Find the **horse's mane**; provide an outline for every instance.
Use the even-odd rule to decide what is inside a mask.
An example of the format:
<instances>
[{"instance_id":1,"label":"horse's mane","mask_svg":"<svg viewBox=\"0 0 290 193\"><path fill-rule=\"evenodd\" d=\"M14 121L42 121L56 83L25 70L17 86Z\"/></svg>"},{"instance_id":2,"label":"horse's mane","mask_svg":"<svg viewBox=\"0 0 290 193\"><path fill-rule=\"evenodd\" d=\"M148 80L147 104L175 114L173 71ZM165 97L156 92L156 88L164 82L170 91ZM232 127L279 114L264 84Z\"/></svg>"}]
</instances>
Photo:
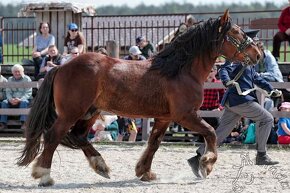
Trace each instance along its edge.
<instances>
[{"instance_id":1,"label":"horse's mane","mask_svg":"<svg viewBox=\"0 0 290 193\"><path fill-rule=\"evenodd\" d=\"M187 32L184 33L178 37L172 42L165 47L164 50L159 53L153 58L152 65L150 70L159 70L161 75L170 78L174 77L180 73L181 69L186 68L191 68L192 63L195 58L199 56L204 57L212 57L211 54L215 51L219 51L223 38L232 25L230 20L223 26L221 28L221 32L219 32L220 24L220 18L216 19L210 19L197 25L193 28L189 28Z\"/></svg>"}]
</instances>

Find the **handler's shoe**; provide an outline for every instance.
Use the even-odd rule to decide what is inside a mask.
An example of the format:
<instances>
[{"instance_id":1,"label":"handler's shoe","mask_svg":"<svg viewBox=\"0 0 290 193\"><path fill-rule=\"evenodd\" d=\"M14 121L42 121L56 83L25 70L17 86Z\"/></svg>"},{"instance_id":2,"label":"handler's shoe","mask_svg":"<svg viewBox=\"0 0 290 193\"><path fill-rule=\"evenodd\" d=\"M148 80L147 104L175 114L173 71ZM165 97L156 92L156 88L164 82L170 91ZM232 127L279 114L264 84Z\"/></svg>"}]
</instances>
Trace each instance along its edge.
<instances>
[{"instance_id":1,"label":"handler's shoe","mask_svg":"<svg viewBox=\"0 0 290 193\"><path fill-rule=\"evenodd\" d=\"M275 165L280 163L277 161L275 161L271 160L271 159L267 154L263 155L261 155L257 154L256 159L256 165Z\"/></svg>"},{"instance_id":2,"label":"handler's shoe","mask_svg":"<svg viewBox=\"0 0 290 193\"><path fill-rule=\"evenodd\" d=\"M201 156L202 155L198 154L197 155L187 160L187 161L191 168L193 172L196 177L201 178L201 175L199 173L199 163Z\"/></svg>"}]
</instances>

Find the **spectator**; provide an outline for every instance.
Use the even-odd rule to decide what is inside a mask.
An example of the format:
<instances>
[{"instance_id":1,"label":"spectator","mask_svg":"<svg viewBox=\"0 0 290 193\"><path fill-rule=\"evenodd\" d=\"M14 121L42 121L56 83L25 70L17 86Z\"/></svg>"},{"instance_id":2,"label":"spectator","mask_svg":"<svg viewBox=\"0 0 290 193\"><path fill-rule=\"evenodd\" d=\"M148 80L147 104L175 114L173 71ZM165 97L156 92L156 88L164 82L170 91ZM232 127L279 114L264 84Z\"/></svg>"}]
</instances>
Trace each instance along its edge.
<instances>
[{"instance_id":1,"label":"spectator","mask_svg":"<svg viewBox=\"0 0 290 193\"><path fill-rule=\"evenodd\" d=\"M146 59L150 58L154 55L156 54L156 50L154 45L148 41L147 40L145 37L141 36L140 36L136 38L136 44L139 48L142 53L142 54Z\"/></svg>"},{"instance_id":2,"label":"spectator","mask_svg":"<svg viewBox=\"0 0 290 193\"><path fill-rule=\"evenodd\" d=\"M61 65L67 63L71 60L76 57L80 54L78 48L79 47L74 47L73 49L72 47L71 53L66 55L62 57L61 64Z\"/></svg>"},{"instance_id":3,"label":"spectator","mask_svg":"<svg viewBox=\"0 0 290 193\"><path fill-rule=\"evenodd\" d=\"M48 47L55 44L55 38L54 36L49 33L51 33L51 29L49 23L45 22L41 22L39 26L39 31L40 35L37 35L35 41L34 45L35 45L32 53L33 61L34 61L35 71L34 77L36 78L38 75L40 70L40 66L44 57L47 55L48 51Z\"/></svg>"},{"instance_id":4,"label":"spectator","mask_svg":"<svg viewBox=\"0 0 290 193\"><path fill-rule=\"evenodd\" d=\"M262 52L262 58L259 63L261 65L256 65L257 67L260 66L260 68L264 68L265 70L264 72L260 72L261 77L270 82L284 82L283 80L283 76L279 68L279 66L277 62L271 52L264 47L263 42L260 42L258 38L254 38L254 42L257 43ZM257 71L261 71L261 69L256 69Z\"/></svg>"},{"instance_id":5,"label":"spectator","mask_svg":"<svg viewBox=\"0 0 290 193\"><path fill-rule=\"evenodd\" d=\"M28 108L29 103L31 98L32 98L32 88L6 88L6 95L7 99L3 100L1 104L1 108L18 108ZM12 74L14 75L8 78L8 82L19 82L17 83L31 82L31 81L30 77L24 74L24 70L23 66L19 64L15 64L12 68ZM7 122L8 116L6 115L2 115L0 121L0 129L8 128L7 127ZM24 123L26 120L26 116L21 114L20 119L22 123L21 129L25 129L25 125Z\"/></svg>"},{"instance_id":6,"label":"spectator","mask_svg":"<svg viewBox=\"0 0 290 193\"><path fill-rule=\"evenodd\" d=\"M290 118L288 117L280 117L278 123L278 128L277 132L278 136L278 140L279 144L290 144ZM283 102L278 110L286 112L290 112L290 103L288 102Z\"/></svg>"},{"instance_id":7,"label":"spectator","mask_svg":"<svg viewBox=\"0 0 290 193\"><path fill-rule=\"evenodd\" d=\"M290 41L290 6L289 6L282 10L282 11L278 21L278 25L279 31L274 35L273 40L273 55L278 62L280 55L280 50L281 42L286 41ZM290 0L289 1L289 5L290 4Z\"/></svg>"},{"instance_id":8,"label":"spectator","mask_svg":"<svg viewBox=\"0 0 290 193\"><path fill-rule=\"evenodd\" d=\"M5 88L1 87L0 90L0 102L4 100L5 98L6 100L6 93ZM1 64L0 66L0 82L7 82L7 80L3 75L2 77L1 70Z\"/></svg>"},{"instance_id":9,"label":"spectator","mask_svg":"<svg viewBox=\"0 0 290 193\"><path fill-rule=\"evenodd\" d=\"M102 47L100 48L96 51L96 53L100 53L104 55L108 56L108 53L106 49Z\"/></svg>"},{"instance_id":10,"label":"spectator","mask_svg":"<svg viewBox=\"0 0 290 193\"><path fill-rule=\"evenodd\" d=\"M62 60L62 56L63 55L59 54L57 47L54 45L50 45L48 49L48 54L43 60L40 68L40 72L38 76L37 75L37 80L44 78L45 74L54 67L55 67L61 64Z\"/></svg>"},{"instance_id":11,"label":"spectator","mask_svg":"<svg viewBox=\"0 0 290 193\"><path fill-rule=\"evenodd\" d=\"M124 60L146 60L146 58L142 55L141 55L142 53L137 46L131 46L129 50L129 55L124 57Z\"/></svg>"},{"instance_id":12,"label":"spectator","mask_svg":"<svg viewBox=\"0 0 290 193\"><path fill-rule=\"evenodd\" d=\"M123 141L123 137L128 134L129 134L129 140L127 141L134 142L136 141L137 133L138 132L135 124L133 119L121 117L122 116L118 116L118 117L117 121L119 130L118 141Z\"/></svg>"},{"instance_id":13,"label":"spectator","mask_svg":"<svg viewBox=\"0 0 290 193\"><path fill-rule=\"evenodd\" d=\"M72 49L77 46L79 53L84 53L85 43L85 41L83 35L78 31L78 27L77 24L73 23L70 23L68 26L68 30L66 38L65 36L64 46L64 50L63 54L64 56L71 53Z\"/></svg>"},{"instance_id":14,"label":"spectator","mask_svg":"<svg viewBox=\"0 0 290 193\"><path fill-rule=\"evenodd\" d=\"M100 118L96 120L96 121L89 133L89 137L90 141L94 142L95 141L100 141L104 140L113 141L117 140L118 134L118 129L117 116L115 115L100 115ZM109 134L109 137L106 135Z\"/></svg>"},{"instance_id":15,"label":"spectator","mask_svg":"<svg viewBox=\"0 0 290 193\"><path fill-rule=\"evenodd\" d=\"M223 97L225 90L226 89L204 89L204 100L200 110L207 110L211 111L215 110L219 111L223 109L223 108L220 104L221 101ZM218 67L214 66L213 67L207 78L206 82L218 83L222 82L219 80L218 81L216 77L217 73L217 68ZM215 117L210 117L208 118L204 118L205 121L215 128L217 128L218 124L219 118Z\"/></svg>"},{"instance_id":16,"label":"spectator","mask_svg":"<svg viewBox=\"0 0 290 193\"><path fill-rule=\"evenodd\" d=\"M174 36L171 41L173 41L180 35L187 31L189 28L195 26L193 25L197 23L197 21L192 15L188 15L190 16L187 16L187 19L185 23L181 23L178 28L176 32L175 31Z\"/></svg>"}]
</instances>

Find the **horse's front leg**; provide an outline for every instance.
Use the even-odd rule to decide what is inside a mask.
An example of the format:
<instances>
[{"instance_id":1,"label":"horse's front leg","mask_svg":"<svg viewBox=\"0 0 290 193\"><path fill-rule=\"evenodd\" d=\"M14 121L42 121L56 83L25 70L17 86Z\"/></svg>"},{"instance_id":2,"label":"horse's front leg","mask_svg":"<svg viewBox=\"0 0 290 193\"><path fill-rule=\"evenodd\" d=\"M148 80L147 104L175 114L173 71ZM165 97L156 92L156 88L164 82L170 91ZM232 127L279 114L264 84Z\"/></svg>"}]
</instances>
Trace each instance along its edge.
<instances>
[{"instance_id":1,"label":"horse's front leg","mask_svg":"<svg viewBox=\"0 0 290 193\"><path fill-rule=\"evenodd\" d=\"M194 158L189 160L189 162L188 162L196 176L200 176L199 171L201 172L201 176L205 178L208 174L209 175L213 168L213 166L217 159L217 146L216 148L217 139L214 128L205 121L194 112L193 113L183 117L183 118L180 122L181 125L191 130L200 134L204 137L206 146L205 152L201 157L197 157L196 160Z\"/></svg>"},{"instance_id":2,"label":"horse's front leg","mask_svg":"<svg viewBox=\"0 0 290 193\"><path fill-rule=\"evenodd\" d=\"M135 170L136 176L141 178L142 181L148 181L155 180L156 178L156 174L151 171L151 168L153 157L156 151L157 151L162 140L166 130L168 127L170 122L157 119L155 119L155 122L151 133L149 139L147 147L144 152L137 164Z\"/></svg>"}]
</instances>

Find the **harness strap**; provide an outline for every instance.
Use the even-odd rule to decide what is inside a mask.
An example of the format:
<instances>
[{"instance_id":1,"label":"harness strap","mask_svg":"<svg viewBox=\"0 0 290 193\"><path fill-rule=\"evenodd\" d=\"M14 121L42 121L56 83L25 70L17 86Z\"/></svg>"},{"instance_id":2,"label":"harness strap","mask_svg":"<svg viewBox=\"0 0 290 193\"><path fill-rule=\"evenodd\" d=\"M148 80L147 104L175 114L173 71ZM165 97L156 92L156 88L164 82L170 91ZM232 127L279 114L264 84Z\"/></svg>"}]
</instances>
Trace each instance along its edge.
<instances>
[{"instance_id":1,"label":"harness strap","mask_svg":"<svg viewBox=\"0 0 290 193\"><path fill-rule=\"evenodd\" d=\"M232 84L236 83L236 81L240 78L244 71L247 67L247 65L243 65L243 67L234 78L234 79L227 82L226 85L228 86Z\"/></svg>"}]
</instances>

